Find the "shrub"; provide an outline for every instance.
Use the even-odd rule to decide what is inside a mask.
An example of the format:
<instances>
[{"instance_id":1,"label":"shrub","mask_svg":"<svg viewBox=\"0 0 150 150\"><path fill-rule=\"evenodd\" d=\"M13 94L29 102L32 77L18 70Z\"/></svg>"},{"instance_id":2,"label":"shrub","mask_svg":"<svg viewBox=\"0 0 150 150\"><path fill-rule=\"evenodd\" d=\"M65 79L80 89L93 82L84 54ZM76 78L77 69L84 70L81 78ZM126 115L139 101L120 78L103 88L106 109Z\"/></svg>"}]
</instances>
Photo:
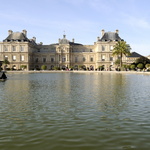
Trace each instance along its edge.
<instances>
[{"instance_id":1,"label":"shrub","mask_svg":"<svg viewBox=\"0 0 150 150\"><path fill-rule=\"evenodd\" d=\"M104 66L102 65L103 66L99 66L98 68L100 71L104 70Z\"/></svg>"},{"instance_id":2,"label":"shrub","mask_svg":"<svg viewBox=\"0 0 150 150\"><path fill-rule=\"evenodd\" d=\"M145 66L141 63L140 63L136 66L140 69L143 69L144 67Z\"/></svg>"},{"instance_id":3,"label":"shrub","mask_svg":"<svg viewBox=\"0 0 150 150\"><path fill-rule=\"evenodd\" d=\"M133 63L131 66L130 64L130 69L133 70L135 70L136 67Z\"/></svg>"},{"instance_id":4,"label":"shrub","mask_svg":"<svg viewBox=\"0 0 150 150\"><path fill-rule=\"evenodd\" d=\"M54 68L52 69L56 70L60 70L60 67L54 66Z\"/></svg>"},{"instance_id":5,"label":"shrub","mask_svg":"<svg viewBox=\"0 0 150 150\"><path fill-rule=\"evenodd\" d=\"M150 64L146 64L145 66L148 70L150 68Z\"/></svg>"},{"instance_id":6,"label":"shrub","mask_svg":"<svg viewBox=\"0 0 150 150\"><path fill-rule=\"evenodd\" d=\"M25 69L28 67L25 65L21 65L20 68Z\"/></svg>"},{"instance_id":7,"label":"shrub","mask_svg":"<svg viewBox=\"0 0 150 150\"><path fill-rule=\"evenodd\" d=\"M41 68L42 70L46 70L47 68L47 66L46 65L42 65Z\"/></svg>"}]
</instances>

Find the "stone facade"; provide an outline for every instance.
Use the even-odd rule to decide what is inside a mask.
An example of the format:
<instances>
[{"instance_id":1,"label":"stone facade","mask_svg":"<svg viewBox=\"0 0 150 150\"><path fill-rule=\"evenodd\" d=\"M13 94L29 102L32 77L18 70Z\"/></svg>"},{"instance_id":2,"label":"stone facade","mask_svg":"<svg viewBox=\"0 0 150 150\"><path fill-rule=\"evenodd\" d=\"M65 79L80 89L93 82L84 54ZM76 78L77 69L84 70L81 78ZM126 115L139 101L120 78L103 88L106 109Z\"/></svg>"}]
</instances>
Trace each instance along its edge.
<instances>
[{"instance_id":1,"label":"stone facade","mask_svg":"<svg viewBox=\"0 0 150 150\"><path fill-rule=\"evenodd\" d=\"M113 47L116 43L117 41L124 40L119 37L119 31L117 30L114 32L106 32L102 29L101 37L102 38L98 37L96 43L95 41L93 45L84 45L77 43L76 44L74 39L73 38L71 42L67 39L65 34L62 39L58 39L58 43L47 45L43 45L42 43L38 44L36 43L36 39L34 36L32 39L28 39L27 36L27 32L28 31L24 30L21 32L14 32L10 30L8 32L8 37L2 42L0 42L0 61L3 61L4 59L8 59L10 63L10 64L7 65L7 68L14 69L19 70L17 69L22 69L22 66L26 66L26 69L29 70L40 69L42 65L46 65L48 70L55 69L53 68L58 67L61 69L69 68L72 67L76 69L78 69L82 66L83 70L85 68L87 69L94 70L98 68L100 66L104 66L105 69L115 68L114 62L119 58L117 56L113 57L112 54ZM123 57L123 60L124 64L127 60L127 57Z\"/></svg>"}]
</instances>

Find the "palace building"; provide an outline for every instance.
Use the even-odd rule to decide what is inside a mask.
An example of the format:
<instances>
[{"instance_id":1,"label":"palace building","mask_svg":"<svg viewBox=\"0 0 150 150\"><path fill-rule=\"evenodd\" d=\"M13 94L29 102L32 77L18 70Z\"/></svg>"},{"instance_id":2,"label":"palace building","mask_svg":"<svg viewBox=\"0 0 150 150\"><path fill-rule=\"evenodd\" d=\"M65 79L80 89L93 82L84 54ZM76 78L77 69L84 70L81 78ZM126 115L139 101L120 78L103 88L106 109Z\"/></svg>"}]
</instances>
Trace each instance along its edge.
<instances>
[{"instance_id":1,"label":"palace building","mask_svg":"<svg viewBox=\"0 0 150 150\"><path fill-rule=\"evenodd\" d=\"M8 31L8 37L1 42L0 43L0 61L4 61L6 59L11 63L7 65L7 68L17 70L22 69L22 66L26 66L26 69L29 70L40 69L43 64L47 67L47 70L51 70L57 67L61 69L69 68L73 67L74 69L78 69L81 67L87 69L94 70L98 68L99 66L103 66L108 69L116 67L114 62L119 58L116 56L112 56L112 52L113 48L117 41L121 41L123 40L119 35L119 31L117 30L114 32L105 32L103 29L101 32L101 37L98 37L96 43L95 41L93 45L85 45L78 43L77 44L73 38L70 42L66 37L64 34L62 39L58 39L58 42L54 44L46 45L36 43L36 38L34 37L30 40L27 36L27 32L28 31L24 30L21 32L14 32L11 30ZM128 58L124 56L123 58L123 62L126 63Z\"/></svg>"}]
</instances>

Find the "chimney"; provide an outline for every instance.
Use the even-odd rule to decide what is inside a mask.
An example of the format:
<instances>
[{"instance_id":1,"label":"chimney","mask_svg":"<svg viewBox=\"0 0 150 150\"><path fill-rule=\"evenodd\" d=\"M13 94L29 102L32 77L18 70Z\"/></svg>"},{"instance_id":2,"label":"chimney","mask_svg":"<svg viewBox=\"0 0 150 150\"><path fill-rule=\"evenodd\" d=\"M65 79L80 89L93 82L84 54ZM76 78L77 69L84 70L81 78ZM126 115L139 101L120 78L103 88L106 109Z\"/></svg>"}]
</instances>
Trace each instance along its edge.
<instances>
[{"instance_id":1,"label":"chimney","mask_svg":"<svg viewBox=\"0 0 150 150\"><path fill-rule=\"evenodd\" d=\"M119 30L116 30L117 35L119 32Z\"/></svg>"},{"instance_id":2,"label":"chimney","mask_svg":"<svg viewBox=\"0 0 150 150\"><path fill-rule=\"evenodd\" d=\"M59 43L60 43L61 39L59 37L58 42Z\"/></svg>"},{"instance_id":3,"label":"chimney","mask_svg":"<svg viewBox=\"0 0 150 150\"><path fill-rule=\"evenodd\" d=\"M74 37L72 40L73 44L75 41Z\"/></svg>"},{"instance_id":4,"label":"chimney","mask_svg":"<svg viewBox=\"0 0 150 150\"><path fill-rule=\"evenodd\" d=\"M8 30L8 35L12 34L14 32L12 30Z\"/></svg>"},{"instance_id":5,"label":"chimney","mask_svg":"<svg viewBox=\"0 0 150 150\"><path fill-rule=\"evenodd\" d=\"M23 33L26 37L27 35L27 31L26 30L22 30Z\"/></svg>"},{"instance_id":6,"label":"chimney","mask_svg":"<svg viewBox=\"0 0 150 150\"><path fill-rule=\"evenodd\" d=\"M66 35L64 33L63 38L66 39Z\"/></svg>"},{"instance_id":7,"label":"chimney","mask_svg":"<svg viewBox=\"0 0 150 150\"><path fill-rule=\"evenodd\" d=\"M104 35L105 31L104 29L102 30L101 31L102 37Z\"/></svg>"}]
</instances>

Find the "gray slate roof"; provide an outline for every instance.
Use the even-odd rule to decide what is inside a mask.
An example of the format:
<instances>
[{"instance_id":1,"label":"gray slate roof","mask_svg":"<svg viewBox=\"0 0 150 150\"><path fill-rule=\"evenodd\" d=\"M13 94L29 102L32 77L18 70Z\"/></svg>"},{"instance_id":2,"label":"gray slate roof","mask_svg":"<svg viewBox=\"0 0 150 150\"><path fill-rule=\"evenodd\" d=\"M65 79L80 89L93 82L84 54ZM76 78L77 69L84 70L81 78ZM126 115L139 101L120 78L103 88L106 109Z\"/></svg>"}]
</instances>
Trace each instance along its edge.
<instances>
[{"instance_id":1,"label":"gray slate roof","mask_svg":"<svg viewBox=\"0 0 150 150\"><path fill-rule=\"evenodd\" d=\"M127 57L143 57L143 56L135 52L132 52L130 56Z\"/></svg>"},{"instance_id":2,"label":"gray slate roof","mask_svg":"<svg viewBox=\"0 0 150 150\"><path fill-rule=\"evenodd\" d=\"M12 41L19 41L17 42L22 41L26 41L30 42L30 40L26 37L24 33L18 32L14 32L8 36L4 41L4 42L7 41L7 42Z\"/></svg>"},{"instance_id":3,"label":"gray slate roof","mask_svg":"<svg viewBox=\"0 0 150 150\"><path fill-rule=\"evenodd\" d=\"M124 40L120 38L118 34L119 33L113 32L105 32L101 39L98 41L122 41Z\"/></svg>"}]
</instances>

